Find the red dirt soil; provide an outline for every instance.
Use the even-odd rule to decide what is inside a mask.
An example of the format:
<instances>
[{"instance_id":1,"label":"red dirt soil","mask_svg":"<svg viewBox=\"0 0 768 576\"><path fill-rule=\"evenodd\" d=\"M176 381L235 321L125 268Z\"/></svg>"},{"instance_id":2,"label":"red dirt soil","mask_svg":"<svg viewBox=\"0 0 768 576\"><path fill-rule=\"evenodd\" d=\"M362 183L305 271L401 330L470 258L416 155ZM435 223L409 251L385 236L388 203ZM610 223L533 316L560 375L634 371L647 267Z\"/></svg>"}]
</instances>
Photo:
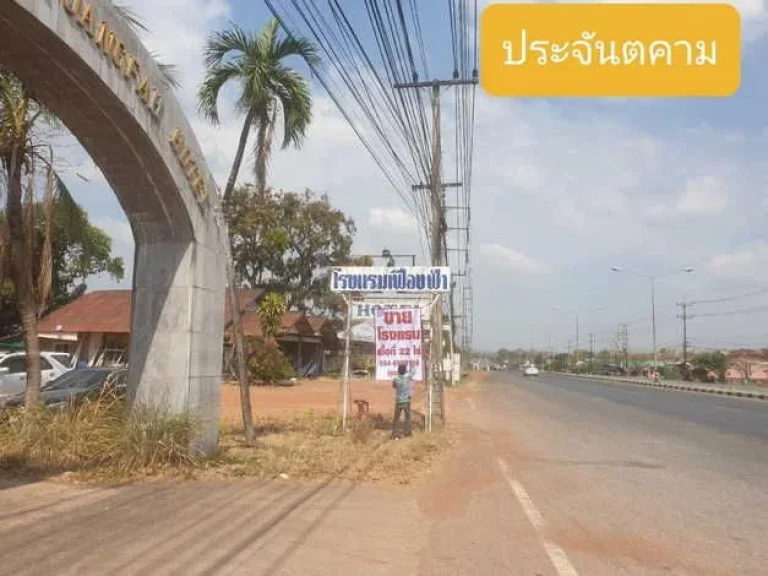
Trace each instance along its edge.
<instances>
[{"instance_id":1,"label":"red dirt soil","mask_svg":"<svg viewBox=\"0 0 768 576\"><path fill-rule=\"evenodd\" d=\"M284 416L312 410L316 412L335 412L339 406L340 380L323 378L315 380L301 380L294 387L262 386L251 388L251 401L254 416ZM353 380L351 384L352 396L352 414L358 412L354 402L358 400L368 401L370 412L388 414L394 409L394 391L390 383L370 381ZM221 389L221 422L226 425L235 426L241 423L239 388L236 384L224 384ZM424 390L423 384L416 382L414 386L413 409L420 410L423 404Z\"/></svg>"}]
</instances>

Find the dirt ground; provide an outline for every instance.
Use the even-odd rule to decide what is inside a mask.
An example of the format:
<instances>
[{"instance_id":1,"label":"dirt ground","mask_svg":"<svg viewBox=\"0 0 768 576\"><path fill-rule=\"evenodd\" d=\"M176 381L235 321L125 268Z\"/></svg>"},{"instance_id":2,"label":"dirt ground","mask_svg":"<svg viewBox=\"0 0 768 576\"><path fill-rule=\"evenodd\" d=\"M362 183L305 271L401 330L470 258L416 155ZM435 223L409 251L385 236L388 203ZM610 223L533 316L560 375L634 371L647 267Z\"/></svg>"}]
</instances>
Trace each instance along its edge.
<instances>
[{"instance_id":1,"label":"dirt ground","mask_svg":"<svg viewBox=\"0 0 768 576\"><path fill-rule=\"evenodd\" d=\"M329 412L336 411L339 405L340 383L338 379L321 378L316 380L302 380L292 387L251 387L251 400L254 417L265 416L273 417L288 416L310 410L316 412ZM370 413L388 414L393 410L394 392L390 384L382 382L359 380L353 380L351 384L352 394L352 411L357 411L355 401L368 401ZM241 422L239 387L234 384L223 384L221 391L221 419L224 426L238 426ZM423 383L414 383L413 409L417 412L423 411L425 394Z\"/></svg>"}]
</instances>

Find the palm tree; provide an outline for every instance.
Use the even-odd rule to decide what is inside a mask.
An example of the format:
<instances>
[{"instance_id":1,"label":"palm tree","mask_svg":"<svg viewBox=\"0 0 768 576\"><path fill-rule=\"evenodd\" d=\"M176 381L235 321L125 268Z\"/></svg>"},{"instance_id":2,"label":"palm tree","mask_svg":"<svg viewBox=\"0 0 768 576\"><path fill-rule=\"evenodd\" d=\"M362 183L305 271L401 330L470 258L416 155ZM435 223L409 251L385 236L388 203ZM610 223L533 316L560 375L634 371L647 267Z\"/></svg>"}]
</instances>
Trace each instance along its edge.
<instances>
[{"instance_id":1,"label":"palm tree","mask_svg":"<svg viewBox=\"0 0 768 576\"><path fill-rule=\"evenodd\" d=\"M312 118L312 105L309 85L301 74L285 65L282 61L294 55L302 58L311 66L319 66L320 60L316 47L306 39L281 35L279 22L273 18L258 34L247 32L233 22L228 29L216 32L209 37L205 51L205 62L208 72L198 92L199 111L214 125L219 124L218 101L222 88L230 82L239 83L239 93L236 110L245 116L237 151L223 195L225 201L232 192L240 170L251 129L257 129L255 148L255 169L257 193L265 194L267 169L278 116L282 115L283 149L291 145L300 147Z\"/></svg>"},{"instance_id":2,"label":"palm tree","mask_svg":"<svg viewBox=\"0 0 768 576\"><path fill-rule=\"evenodd\" d=\"M311 119L311 101L309 85L301 75L281 62L288 57L299 56L312 66L318 66L320 61L317 50L308 40L280 36L278 20L272 19L259 34L247 33L233 22L228 30L218 31L209 37L205 53L205 61L208 72L198 92L199 111L214 125L219 124L218 99L222 88L231 81L240 83L241 90L236 107L245 117L237 151L223 195L224 201L230 197L240 170L251 129L257 128L255 168L258 194L266 193L266 174L278 113L282 112L283 126L283 148L293 145L300 146ZM234 335L245 440L248 445L253 441L252 411L239 304L236 292L236 279L233 262L230 257L227 261L228 292L233 315Z\"/></svg>"},{"instance_id":3,"label":"palm tree","mask_svg":"<svg viewBox=\"0 0 768 576\"><path fill-rule=\"evenodd\" d=\"M0 71L0 155L6 199L4 218L0 224L0 237L5 247L0 254L0 286L5 280L5 276L9 271L17 294L27 354L26 405L31 414L38 403L41 382L39 345L37 323L50 295L52 262L52 208L57 193L68 193L53 171L52 153L45 154L46 147L35 143L35 129L42 124L55 124L56 120L45 107L34 100L20 80L8 72ZM37 249L34 232L35 220L35 196L38 190L36 179L42 172L45 176L43 199L43 219L45 232L42 248L42 256L39 270L33 270L34 255Z\"/></svg>"}]
</instances>

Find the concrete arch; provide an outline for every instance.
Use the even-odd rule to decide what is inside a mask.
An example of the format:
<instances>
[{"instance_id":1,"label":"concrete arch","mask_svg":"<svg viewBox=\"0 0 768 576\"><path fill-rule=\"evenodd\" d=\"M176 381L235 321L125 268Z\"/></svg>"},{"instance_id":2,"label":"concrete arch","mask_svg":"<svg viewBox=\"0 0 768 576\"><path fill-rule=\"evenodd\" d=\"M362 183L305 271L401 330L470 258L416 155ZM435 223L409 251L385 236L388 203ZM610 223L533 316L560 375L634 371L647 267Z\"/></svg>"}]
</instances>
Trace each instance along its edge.
<instances>
[{"instance_id":1,"label":"concrete arch","mask_svg":"<svg viewBox=\"0 0 768 576\"><path fill-rule=\"evenodd\" d=\"M129 397L134 401L196 415L206 426L199 443L206 451L214 448L217 440L224 315L225 269L228 247L226 228L221 219L217 192L191 128L156 64L131 28L123 22L108 0L1 0L0 5L0 66L13 71L68 127L104 173L130 221L136 244L133 286L132 331L129 372Z\"/></svg>"}]
</instances>

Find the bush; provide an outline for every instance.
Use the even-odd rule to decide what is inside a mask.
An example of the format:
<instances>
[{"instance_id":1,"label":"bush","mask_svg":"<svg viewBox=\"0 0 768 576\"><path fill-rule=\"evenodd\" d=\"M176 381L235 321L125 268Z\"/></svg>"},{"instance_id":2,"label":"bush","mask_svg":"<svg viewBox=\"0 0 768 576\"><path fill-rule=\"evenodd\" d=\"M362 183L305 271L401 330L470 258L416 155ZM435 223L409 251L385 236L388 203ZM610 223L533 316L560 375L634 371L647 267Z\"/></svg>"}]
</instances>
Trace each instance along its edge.
<instances>
[{"instance_id":1,"label":"bush","mask_svg":"<svg viewBox=\"0 0 768 576\"><path fill-rule=\"evenodd\" d=\"M249 340L250 353L247 364L251 374L254 380L265 383L270 384L293 377L294 373L293 368L277 344L273 341L267 342L262 339L257 339L253 338Z\"/></svg>"}]
</instances>

